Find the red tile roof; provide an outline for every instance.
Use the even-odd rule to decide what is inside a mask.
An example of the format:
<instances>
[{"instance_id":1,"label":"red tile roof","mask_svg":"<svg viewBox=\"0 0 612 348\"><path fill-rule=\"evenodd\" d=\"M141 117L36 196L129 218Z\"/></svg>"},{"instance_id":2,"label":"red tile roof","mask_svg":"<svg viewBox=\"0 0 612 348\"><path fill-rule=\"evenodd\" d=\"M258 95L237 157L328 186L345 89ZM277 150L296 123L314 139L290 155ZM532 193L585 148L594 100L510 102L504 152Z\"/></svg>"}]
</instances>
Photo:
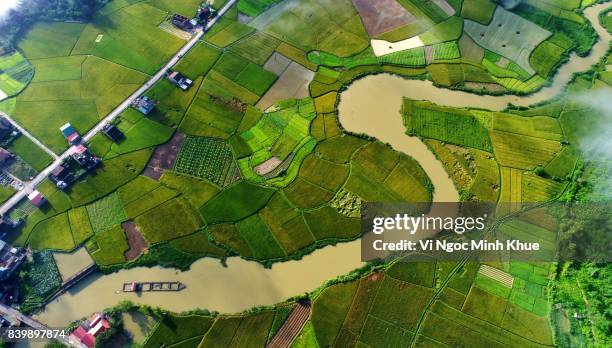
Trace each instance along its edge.
<instances>
[{"instance_id":1,"label":"red tile roof","mask_svg":"<svg viewBox=\"0 0 612 348\"><path fill-rule=\"evenodd\" d=\"M81 342L87 346L87 347L92 348L95 346L95 337L90 334L86 334L81 340Z\"/></svg>"},{"instance_id":2,"label":"red tile roof","mask_svg":"<svg viewBox=\"0 0 612 348\"><path fill-rule=\"evenodd\" d=\"M80 340L87 335L89 334L87 332L83 327L79 326L71 333Z\"/></svg>"},{"instance_id":3,"label":"red tile roof","mask_svg":"<svg viewBox=\"0 0 612 348\"><path fill-rule=\"evenodd\" d=\"M87 148L81 144L79 144L75 149L75 153L82 154L86 152L87 150Z\"/></svg>"},{"instance_id":4,"label":"red tile roof","mask_svg":"<svg viewBox=\"0 0 612 348\"><path fill-rule=\"evenodd\" d=\"M74 132L72 133L65 138L70 142L72 142L79 137L79 134L76 132Z\"/></svg>"}]
</instances>

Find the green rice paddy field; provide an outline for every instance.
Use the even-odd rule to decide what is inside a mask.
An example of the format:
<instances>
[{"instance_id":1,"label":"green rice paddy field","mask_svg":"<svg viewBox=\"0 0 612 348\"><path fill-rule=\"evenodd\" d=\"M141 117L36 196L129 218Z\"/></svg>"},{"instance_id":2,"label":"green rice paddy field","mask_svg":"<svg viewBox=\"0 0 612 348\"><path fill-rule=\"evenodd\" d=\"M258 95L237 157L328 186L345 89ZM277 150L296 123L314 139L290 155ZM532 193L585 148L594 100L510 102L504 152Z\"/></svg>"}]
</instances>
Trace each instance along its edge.
<instances>
[{"instance_id":1,"label":"green rice paddy field","mask_svg":"<svg viewBox=\"0 0 612 348\"><path fill-rule=\"evenodd\" d=\"M354 49L340 53L311 38L291 37L306 34L308 30L283 33L283 19L272 14L287 10L284 3L262 13L249 25L238 23L236 7L176 67L195 81L195 87L183 94L162 80L147 93L160 102L149 119L130 109L119 117L118 127L126 134L126 139L115 145L99 134L91 143L92 149L105 160L101 167L65 192L54 193L61 202L47 211L35 212L15 239L23 243L35 236L36 245L45 248L45 224L70 225L71 219L57 217L50 223L44 221L63 213L76 219L78 209L87 208L92 233L99 233L131 218L147 226L148 216L161 216L179 206L188 207L184 225L174 223L171 216L157 228L145 227L143 232L152 243L165 243L205 228L205 234L229 250L260 261L282 259L320 243L357 237L356 220L331 207L341 189L364 200L425 201L432 199L428 180L416 162L378 143L343 134L334 114L337 92L343 84L362 74L386 70L414 77L427 71L433 80L455 86L468 78L493 83L501 78L488 75L487 71L512 71L513 66L500 67L501 54L487 51L483 59L498 68L442 62L460 60L463 51L452 28L458 17L441 15L432 2L425 7L406 1L401 4L428 17L431 23L422 36L432 42L450 35L432 47L433 60L441 62L412 70L403 67L427 65L426 50L419 49L377 58L356 39L365 35L357 13L347 1L340 1L320 12L313 1L293 1L289 17L303 10L314 15L306 21L323 24L321 35L332 37L342 27L351 31L339 36L356 44L333 43L334 48ZM37 71L28 86L12 100L11 115L54 150L60 152L68 145L56 129L68 120L83 133L147 78L182 42L156 27L169 11L185 12L193 5L159 1L131 3L116 1L104 8L88 23L37 23L18 44L23 55ZM509 185L491 162L494 158L504 170L533 170L544 167L558 179L567 177L572 168L557 168L571 152L560 145L565 137L556 117L544 111L530 118L477 110L443 108L430 103L405 101L403 111L409 133L466 148L474 155L465 160L447 152L445 159L458 161L470 174L487 180L463 180L476 199L515 198L543 199L553 197L564 185L549 178L525 174L519 185ZM309 90L314 98L280 101L273 111L261 112L253 106L280 77L262 67L275 50L310 68L321 65ZM139 187L143 171L155 147L169 140L175 130L189 135L175 165L156 186L132 197L111 198L128 187ZM534 68L544 75L554 68L547 44L562 48L566 52L576 46L575 37L557 33L536 48L532 57ZM488 5L465 1L461 15L482 24L492 17ZM68 249L85 241L90 232L71 232L77 236L58 244ZM113 214L99 217L96 206L112 201ZM241 5L253 14L272 3L254 2ZM23 157L37 169L47 163L43 156ZM269 165L272 170L263 175L256 173L257 165ZM261 254L258 245L278 245ZM334 234L334 225L351 227ZM7 64L23 57L6 57ZM509 79L525 78L524 71ZM221 238L219 231L232 231Z\"/></svg>"},{"instance_id":2,"label":"green rice paddy field","mask_svg":"<svg viewBox=\"0 0 612 348\"><path fill-rule=\"evenodd\" d=\"M466 20L481 26L490 25L498 8L493 1L448 1L456 13L448 16L434 1L397 1L420 20L379 35L394 42L418 34L427 46L375 58L358 12L349 0L290 0L286 1L251 0L239 2L175 67L194 81L192 88L184 93L162 79L146 93L159 102L149 118L130 108L115 121L126 138L116 144L99 134L88 145L104 161L100 167L63 192L47 181L38 188L49 201L41 210L22 202L13 214L27 217L23 226L10 234L10 242L39 249L68 250L84 245L101 268L108 270L139 264L185 267L200 257L235 255L266 264L300 257L319 247L360 237L360 222L353 212L363 201L428 202L433 198L430 180L416 161L375 140L343 132L336 115L338 94L354 79L369 74L387 72L410 78L430 79L440 86L481 91L486 87L498 93L526 93L541 87L570 52L584 53L592 29L573 11L574 5L537 6L530 0L513 11L517 31L542 37L527 57L513 56L487 42L482 47L465 33ZM490 264L514 279L511 288L482 273L478 261L429 263L396 262L324 287L310 294L312 311L293 346L521 346L553 345L548 316L550 310L545 289L550 278L550 266L521 263ZM0 58L0 88L11 96L0 107L58 154L69 146L57 129L67 121L83 134L146 80L185 42L158 27L170 13L192 14L199 1L114 1L100 10L89 23L36 23L21 39L18 52ZM512 108L503 112L443 106L405 99L401 109L407 133L421 137L448 170L463 199L490 202L541 202L554 199L565 190L581 156L577 145L590 131L580 124L581 106L557 101L525 110ZM239 315L164 315L143 346L264 346L288 316L286 304ZM255 105L284 75L265 64L275 52L316 73L305 98L277 100L272 108L260 111ZM22 137L8 147L39 171L51 159ZM122 223L134 222L150 250L131 262L124 255L130 248ZM505 224L501 231L510 237L523 229L545 231L532 217ZM605 73L597 79L577 78L565 92L567 96L605 84ZM164 150L176 157L157 180L146 175ZM176 148L159 147L181 133L186 137ZM246 24L238 20L239 12L254 18ZM490 27L492 35L503 35Z\"/></svg>"}]
</instances>

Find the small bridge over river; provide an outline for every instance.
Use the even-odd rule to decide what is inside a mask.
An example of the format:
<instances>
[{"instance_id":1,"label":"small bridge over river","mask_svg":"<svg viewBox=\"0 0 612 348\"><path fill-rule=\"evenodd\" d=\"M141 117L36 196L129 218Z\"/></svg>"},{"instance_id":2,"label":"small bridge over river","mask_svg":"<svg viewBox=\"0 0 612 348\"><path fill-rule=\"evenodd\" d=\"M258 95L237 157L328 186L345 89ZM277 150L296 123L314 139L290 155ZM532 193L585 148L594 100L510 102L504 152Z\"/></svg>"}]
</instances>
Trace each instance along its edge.
<instances>
[{"instance_id":1,"label":"small bridge over river","mask_svg":"<svg viewBox=\"0 0 612 348\"><path fill-rule=\"evenodd\" d=\"M98 269L96 264L92 262L92 263L67 279L63 282L58 290L52 295L46 299L45 303L48 303L54 300L61 295L66 292L69 288L73 286L86 277Z\"/></svg>"}]
</instances>

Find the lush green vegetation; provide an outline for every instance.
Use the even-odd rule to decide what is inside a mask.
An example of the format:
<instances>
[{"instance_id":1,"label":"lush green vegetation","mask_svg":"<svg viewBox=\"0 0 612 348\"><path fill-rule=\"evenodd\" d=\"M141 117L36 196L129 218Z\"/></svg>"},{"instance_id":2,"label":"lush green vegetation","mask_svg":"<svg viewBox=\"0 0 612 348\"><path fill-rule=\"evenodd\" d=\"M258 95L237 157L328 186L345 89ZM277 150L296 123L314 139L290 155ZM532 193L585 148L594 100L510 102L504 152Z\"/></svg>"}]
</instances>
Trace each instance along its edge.
<instances>
[{"instance_id":1,"label":"lush green vegetation","mask_svg":"<svg viewBox=\"0 0 612 348\"><path fill-rule=\"evenodd\" d=\"M533 52L530 57L530 64L538 74L544 77L548 77L560 63L564 61L567 55L567 53L574 45L571 39L563 34L555 33L552 37L541 43Z\"/></svg>"},{"instance_id":2,"label":"lush green vegetation","mask_svg":"<svg viewBox=\"0 0 612 348\"><path fill-rule=\"evenodd\" d=\"M80 20L89 18L97 9L108 2L108 0L99 0L75 2L62 0L52 3L30 0L26 1L21 1L16 9L11 10L9 18L2 21L0 25L0 47L4 50L9 50L14 47L15 40L34 23L39 20L57 20L61 21L68 20Z\"/></svg>"},{"instance_id":3,"label":"lush green vegetation","mask_svg":"<svg viewBox=\"0 0 612 348\"><path fill-rule=\"evenodd\" d=\"M275 261L297 258L326 244L360 237L356 212L365 201L431 201L434 187L416 161L373 139L344 134L336 115L339 91L351 81L366 74L384 72L432 79L437 85L477 89L483 84L498 92L530 92L543 85L568 52L582 49L577 40L587 41L588 29L569 35L581 17L577 12L562 20L550 14L532 21L555 34L538 44L528 61L537 74L532 77L520 60L488 50L475 60L465 56L462 18L445 14L435 1L399 1L427 23L414 32L429 46L374 58L359 17L349 0L330 2L290 0L264 11L272 1L240 1L238 9L254 17L252 29L238 21L235 8L176 67L196 82L190 91L182 92L163 79L146 93L160 102L149 119L130 110L121 115L118 125L127 138L116 145L99 136L90 145L104 160L103 165L64 193L46 182L40 189L50 201L49 207L31 212L15 241L35 248L70 250L84 242L95 261L106 271L126 267L125 252L130 249L120 222L132 218L150 246L148 252L126 265L160 265L186 268L201 256L223 257L234 254L269 265ZM551 277L548 266L522 263L492 264L514 280L509 287L479 272L480 262L398 262L379 266L375 272L351 275L350 281L331 282L311 295L313 313L293 346L531 346L554 345L547 317L553 316L546 292ZM88 24L38 23L21 42L23 52L37 71L32 83L16 98L2 106L57 151L67 146L56 128L68 120L84 133L161 65L182 42L157 28L168 11L191 15L197 3L157 0L146 2L112 2ZM405 100L402 110L408 133L423 137L461 191L462 200L543 202L561 193L579 161L577 123L583 123L584 107L557 101L529 109L504 112L441 107L428 102ZM234 316L164 315L144 346L264 346L287 317L287 305ZM575 265L558 274L558 297L566 310L587 313L586 298L598 325L594 335L586 321L571 324L569 342L605 339L607 269L593 265ZM265 113L254 106L278 78L262 65L276 51L317 73L309 88L310 98L280 101ZM167 141L177 129L188 134L173 170L165 171L159 181L141 176L154 147ZM449 1L463 16L486 25L493 17L493 1ZM550 231L533 220L507 222L498 232L504 236L539 234L547 243ZM602 74L578 79L571 87L606 83ZM27 160L42 169L50 159L34 154ZM256 167L273 159L271 173ZM409 27L391 34L402 40ZM530 26L520 19L520 31ZM569 240L579 240L582 235L576 232ZM561 22L565 29L553 30Z\"/></svg>"},{"instance_id":4,"label":"lush green vegetation","mask_svg":"<svg viewBox=\"0 0 612 348\"><path fill-rule=\"evenodd\" d=\"M248 180L256 182L265 182L278 186L284 186L295 178L301 160L313 149L315 141L309 136L310 122L315 115L312 100L306 99L300 101L290 100L283 102L279 109L273 112L263 114L254 127L240 134L240 143L233 142L234 151L243 157L238 160L238 164L243 174ZM276 160L276 165L271 163ZM243 150L237 146L242 146Z\"/></svg>"},{"instance_id":5,"label":"lush green vegetation","mask_svg":"<svg viewBox=\"0 0 612 348\"><path fill-rule=\"evenodd\" d=\"M240 178L236 164L229 146L225 141L219 139L209 138L188 137L185 141L182 147L174 167L176 171L182 173L204 178L220 186L226 186L231 183Z\"/></svg>"},{"instance_id":6,"label":"lush green vegetation","mask_svg":"<svg viewBox=\"0 0 612 348\"><path fill-rule=\"evenodd\" d=\"M73 249L75 245L71 231L67 213L63 213L42 221L34 227L28 241L31 246L36 249L51 249L68 251Z\"/></svg>"},{"instance_id":7,"label":"lush green vegetation","mask_svg":"<svg viewBox=\"0 0 612 348\"><path fill-rule=\"evenodd\" d=\"M251 26L304 51L317 50L329 52L341 56L348 56L364 49L368 43L368 38L357 11L348 0L336 1L322 5L314 1L302 0L293 0L281 3L262 14L250 23Z\"/></svg>"},{"instance_id":8,"label":"lush green vegetation","mask_svg":"<svg viewBox=\"0 0 612 348\"><path fill-rule=\"evenodd\" d=\"M454 110L436 106L427 102L416 102L411 100L405 99L402 109L406 126L409 134L414 134L422 137L435 139L455 144L487 151L492 151L491 140L485 127L477 118L466 112L458 112Z\"/></svg>"},{"instance_id":9,"label":"lush green vegetation","mask_svg":"<svg viewBox=\"0 0 612 348\"><path fill-rule=\"evenodd\" d=\"M464 0L462 5L461 12L462 17L468 19L478 22L484 25L488 24L492 17L497 4L490 0Z\"/></svg>"},{"instance_id":10,"label":"lush green vegetation","mask_svg":"<svg viewBox=\"0 0 612 348\"><path fill-rule=\"evenodd\" d=\"M78 71L78 79L66 79L71 72L66 72L53 80L33 82L17 97L17 101L13 117L33 134L44 141L52 149L58 152L68 146L67 142L58 130L64 123L69 122L80 132L84 133L102 117L112 110L117 104L135 90L139 84L144 82L146 75L102 59L90 55L83 62ZM36 40L27 35L24 42ZM54 32L55 28L47 28L50 33ZM29 50L24 50L27 58Z\"/></svg>"},{"instance_id":11,"label":"lush green vegetation","mask_svg":"<svg viewBox=\"0 0 612 348\"><path fill-rule=\"evenodd\" d=\"M13 96L19 93L32 79L34 72L32 65L18 52L14 52L11 54L0 56L0 90L8 96Z\"/></svg>"},{"instance_id":12,"label":"lush green vegetation","mask_svg":"<svg viewBox=\"0 0 612 348\"><path fill-rule=\"evenodd\" d=\"M137 217L135 221L140 228L143 235L147 240L151 244L171 239L190 234L198 229L201 224L201 218L188 202L181 198L176 198L156 207Z\"/></svg>"},{"instance_id":13,"label":"lush green vegetation","mask_svg":"<svg viewBox=\"0 0 612 348\"><path fill-rule=\"evenodd\" d=\"M78 208L72 209L68 212L68 216L73 237L75 245L79 245L92 236L94 232L92 227L86 207L80 207Z\"/></svg>"},{"instance_id":14,"label":"lush green vegetation","mask_svg":"<svg viewBox=\"0 0 612 348\"><path fill-rule=\"evenodd\" d=\"M21 289L24 293L23 303L20 308L27 312L37 308L43 304L45 299L56 291L60 286L62 279L54 260L52 252L48 251L33 252L32 258L32 262L26 265L26 271L22 273Z\"/></svg>"},{"instance_id":15,"label":"lush green vegetation","mask_svg":"<svg viewBox=\"0 0 612 348\"><path fill-rule=\"evenodd\" d=\"M147 338L142 347L158 347L166 345L170 345L181 342L194 337L198 337L200 338L210 329L214 322L214 318L206 316L195 315L183 316L171 316L169 315L160 320L152 333Z\"/></svg>"},{"instance_id":16,"label":"lush green vegetation","mask_svg":"<svg viewBox=\"0 0 612 348\"><path fill-rule=\"evenodd\" d=\"M218 194L199 209L205 220L209 223L237 221L252 214L262 208L268 201L274 192L273 190L250 184L244 181L241 181Z\"/></svg>"},{"instance_id":17,"label":"lush green vegetation","mask_svg":"<svg viewBox=\"0 0 612 348\"><path fill-rule=\"evenodd\" d=\"M86 206L87 212L89 216L89 220L93 229L94 233L102 232L120 223L125 220L125 215L122 203L118 194L113 193Z\"/></svg>"},{"instance_id":18,"label":"lush green vegetation","mask_svg":"<svg viewBox=\"0 0 612 348\"><path fill-rule=\"evenodd\" d=\"M570 38L573 42L574 46L571 50L575 50L579 55L586 55L596 40L597 35L591 25L582 20L578 23L574 21L563 18L560 14L557 16L533 6L536 2L521 2L513 11L522 17L554 33L560 33Z\"/></svg>"},{"instance_id":19,"label":"lush green vegetation","mask_svg":"<svg viewBox=\"0 0 612 348\"><path fill-rule=\"evenodd\" d=\"M86 246L89 252L96 263L101 266L107 266L125 262L125 258L124 254L129 248L124 231L119 224L103 232L96 234L87 242Z\"/></svg>"}]
</instances>

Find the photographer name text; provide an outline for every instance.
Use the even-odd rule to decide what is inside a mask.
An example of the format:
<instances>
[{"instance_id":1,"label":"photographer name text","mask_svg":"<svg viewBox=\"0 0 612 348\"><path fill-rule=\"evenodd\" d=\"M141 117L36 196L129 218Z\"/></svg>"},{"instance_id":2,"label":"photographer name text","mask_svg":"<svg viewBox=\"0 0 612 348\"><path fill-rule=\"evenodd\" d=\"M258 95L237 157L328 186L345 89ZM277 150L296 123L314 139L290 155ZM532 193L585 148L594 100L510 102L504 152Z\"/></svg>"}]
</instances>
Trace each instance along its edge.
<instances>
[{"instance_id":1,"label":"photographer name text","mask_svg":"<svg viewBox=\"0 0 612 348\"><path fill-rule=\"evenodd\" d=\"M518 240L491 241L485 240L474 240L467 242L452 242L444 240L422 240L416 241L406 240L402 240L398 242L386 242L382 240L375 240L372 245L374 250L381 251L442 251L450 253L457 251L536 251L540 250L540 244L536 242L525 242Z\"/></svg>"}]
</instances>

